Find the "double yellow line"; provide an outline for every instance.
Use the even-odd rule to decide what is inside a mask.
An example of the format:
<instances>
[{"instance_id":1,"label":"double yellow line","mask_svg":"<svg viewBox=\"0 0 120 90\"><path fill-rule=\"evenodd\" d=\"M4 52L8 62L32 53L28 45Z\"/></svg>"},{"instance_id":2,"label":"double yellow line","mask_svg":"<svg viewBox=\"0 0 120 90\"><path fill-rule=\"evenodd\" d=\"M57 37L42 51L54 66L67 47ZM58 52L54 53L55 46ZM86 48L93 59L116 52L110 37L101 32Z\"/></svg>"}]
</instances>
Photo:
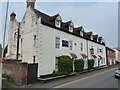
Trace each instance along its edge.
<instances>
[{"instance_id":1,"label":"double yellow line","mask_svg":"<svg viewBox=\"0 0 120 90\"><path fill-rule=\"evenodd\" d=\"M96 76L110 71L117 69L118 68L114 68L112 69L98 73L92 75L87 77L84 77L84 78L73 81L63 84L57 86L51 87L54 88L61 88L61 87L69 85L83 80Z\"/></svg>"}]
</instances>

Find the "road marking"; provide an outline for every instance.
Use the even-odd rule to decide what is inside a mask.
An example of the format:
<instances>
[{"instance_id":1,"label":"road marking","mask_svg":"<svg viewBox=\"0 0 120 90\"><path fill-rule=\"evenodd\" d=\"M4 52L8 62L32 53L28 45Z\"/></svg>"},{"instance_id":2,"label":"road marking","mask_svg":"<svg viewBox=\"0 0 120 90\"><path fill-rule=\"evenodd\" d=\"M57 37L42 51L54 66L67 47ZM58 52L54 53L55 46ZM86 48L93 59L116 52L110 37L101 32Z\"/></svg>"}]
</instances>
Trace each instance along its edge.
<instances>
[{"instance_id":1,"label":"road marking","mask_svg":"<svg viewBox=\"0 0 120 90\"><path fill-rule=\"evenodd\" d=\"M54 88L58 88L72 84L77 82L80 81L93 77L107 72L111 71L115 69L116 69L118 68L114 68L112 69L98 73L92 75L87 77L84 77L84 78L73 81L63 84L57 86L51 87Z\"/></svg>"}]
</instances>

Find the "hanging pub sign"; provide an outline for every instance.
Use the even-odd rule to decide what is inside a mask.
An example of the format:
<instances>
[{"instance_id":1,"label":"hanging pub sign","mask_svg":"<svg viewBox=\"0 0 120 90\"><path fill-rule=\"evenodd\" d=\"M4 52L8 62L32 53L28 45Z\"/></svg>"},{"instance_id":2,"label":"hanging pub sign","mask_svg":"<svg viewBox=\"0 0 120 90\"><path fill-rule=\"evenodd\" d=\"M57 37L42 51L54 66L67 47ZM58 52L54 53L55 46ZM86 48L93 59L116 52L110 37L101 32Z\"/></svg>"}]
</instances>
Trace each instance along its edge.
<instances>
[{"instance_id":1,"label":"hanging pub sign","mask_svg":"<svg viewBox=\"0 0 120 90\"><path fill-rule=\"evenodd\" d=\"M92 49L94 48L90 49L90 54L94 54L94 49Z\"/></svg>"},{"instance_id":2,"label":"hanging pub sign","mask_svg":"<svg viewBox=\"0 0 120 90\"><path fill-rule=\"evenodd\" d=\"M68 41L64 40L62 40L62 47L68 47Z\"/></svg>"}]
</instances>

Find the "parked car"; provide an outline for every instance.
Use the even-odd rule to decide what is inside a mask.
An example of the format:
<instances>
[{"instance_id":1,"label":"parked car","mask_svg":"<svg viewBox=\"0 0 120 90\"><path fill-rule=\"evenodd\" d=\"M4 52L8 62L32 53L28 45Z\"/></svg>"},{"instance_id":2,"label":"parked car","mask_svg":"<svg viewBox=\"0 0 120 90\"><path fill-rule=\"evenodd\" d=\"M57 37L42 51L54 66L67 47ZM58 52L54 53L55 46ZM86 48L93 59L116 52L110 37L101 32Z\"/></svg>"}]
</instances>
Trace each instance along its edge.
<instances>
[{"instance_id":1,"label":"parked car","mask_svg":"<svg viewBox=\"0 0 120 90\"><path fill-rule=\"evenodd\" d=\"M116 78L120 78L120 66L115 72L115 76Z\"/></svg>"}]
</instances>

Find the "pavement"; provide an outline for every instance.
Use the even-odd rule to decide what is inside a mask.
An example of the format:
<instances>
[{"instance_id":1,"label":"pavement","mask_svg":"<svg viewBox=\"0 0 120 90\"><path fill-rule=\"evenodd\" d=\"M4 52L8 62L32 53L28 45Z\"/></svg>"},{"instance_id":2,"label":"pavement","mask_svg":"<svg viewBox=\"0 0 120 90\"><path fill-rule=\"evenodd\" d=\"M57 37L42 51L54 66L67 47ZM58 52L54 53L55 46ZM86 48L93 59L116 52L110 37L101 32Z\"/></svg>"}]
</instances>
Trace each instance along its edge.
<instances>
[{"instance_id":1,"label":"pavement","mask_svg":"<svg viewBox=\"0 0 120 90\"><path fill-rule=\"evenodd\" d=\"M120 85L120 80L115 78L114 75L115 71L118 66L116 66L118 65L107 68L97 70L93 70L93 71L80 74L79 74L75 76L67 77L59 79L52 80L48 82L44 83L40 83L32 84L25 86L20 87L23 88L118 88Z\"/></svg>"}]
</instances>

